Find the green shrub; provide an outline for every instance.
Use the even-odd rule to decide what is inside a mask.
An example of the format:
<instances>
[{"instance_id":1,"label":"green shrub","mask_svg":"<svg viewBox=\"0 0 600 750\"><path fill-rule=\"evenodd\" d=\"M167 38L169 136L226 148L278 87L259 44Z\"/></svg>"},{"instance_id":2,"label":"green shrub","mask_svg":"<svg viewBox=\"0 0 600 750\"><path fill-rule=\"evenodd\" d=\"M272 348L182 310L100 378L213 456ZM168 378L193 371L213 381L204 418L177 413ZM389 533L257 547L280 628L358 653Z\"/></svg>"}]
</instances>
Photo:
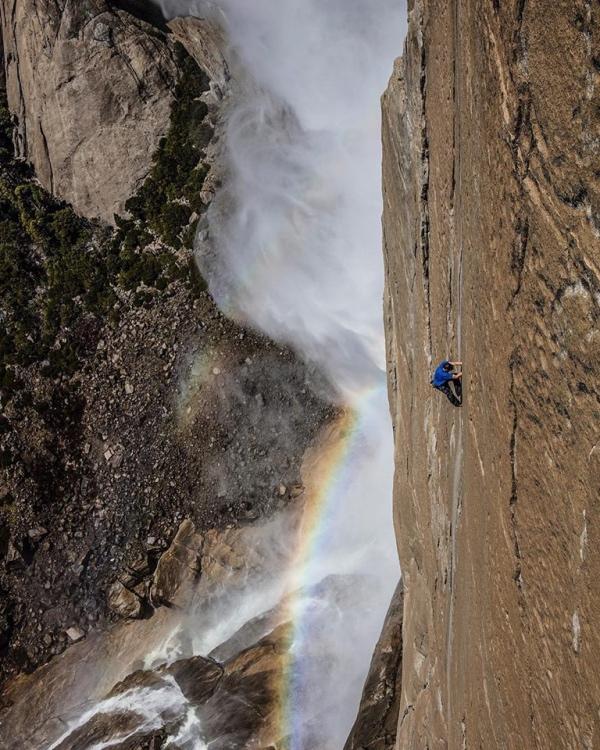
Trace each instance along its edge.
<instances>
[{"instance_id":1,"label":"green shrub","mask_svg":"<svg viewBox=\"0 0 600 750\"><path fill-rule=\"evenodd\" d=\"M0 161L12 158L13 152L13 144L12 135L13 129L12 118L8 109L5 91L2 91L3 96L0 96Z\"/></svg>"},{"instance_id":2,"label":"green shrub","mask_svg":"<svg viewBox=\"0 0 600 750\"><path fill-rule=\"evenodd\" d=\"M75 347L72 343L66 343L57 349L53 349L49 352L48 359L48 363L43 369L43 375L54 378L63 375L70 375L77 371L79 364L79 357Z\"/></svg>"},{"instance_id":3,"label":"green shrub","mask_svg":"<svg viewBox=\"0 0 600 750\"><path fill-rule=\"evenodd\" d=\"M189 259L188 268L192 292L195 297L200 297L201 294L207 290L207 285L199 270L194 258L193 257Z\"/></svg>"},{"instance_id":4,"label":"green shrub","mask_svg":"<svg viewBox=\"0 0 600 750\"><path fill-rule=\"evenodd\" d=\"M199 197L207 174L207 167L201 163L204 151L212 136L212 129L204 122L208 107L199 98L208 88L209 83L205 74L178 43L177 53L181 74L175 93L175 100L172 108L169 132L159 143L150 174L136 195L127 201L126 208L131 217L131 222L121 219L118 223L122 241L130 249L135 241L140 248L149 239L134 235L147 226L166 244L176 249L180 248L182 243L180 236L194 211L199 213L204 207Z\"/></svg>"}]
</instances>

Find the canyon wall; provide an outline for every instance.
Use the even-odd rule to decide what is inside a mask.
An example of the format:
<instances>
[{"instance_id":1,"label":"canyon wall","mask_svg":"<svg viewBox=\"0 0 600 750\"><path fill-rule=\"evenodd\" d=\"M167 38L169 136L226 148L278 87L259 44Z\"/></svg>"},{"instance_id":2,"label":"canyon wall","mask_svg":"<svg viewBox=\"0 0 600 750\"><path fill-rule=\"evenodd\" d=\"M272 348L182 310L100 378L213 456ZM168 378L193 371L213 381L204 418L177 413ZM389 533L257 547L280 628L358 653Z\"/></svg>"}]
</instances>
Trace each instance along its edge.
<instances>
[{"instance_id":1,"label":"canyon wall","mask_svg":"<svg viewBox=\"0 0 600 750\"><path fill-rule=\"evenodd\" d=\"M8 103L18 122L16 137L19 154L31 162L42 185L49 191L72 204L80 214L113 222L115 213L123 214L125 201L139 188L150 171L152 154L167 131L178 75L178 61L172 39L159 33L151 26L101 0L59 0L1 0L0 7L1 30L4 40Z\"/></svg>"},{"instance_id":2,"label":"canyon wall","mask_svg":"<svg viewBox=\"0 0 600 750\"><path fill-rule=\"evenodd\" d=\"M383 102L386 299L390 391L396 443L395 520L404 581L403 670L397 748L593 748L600 744L597 617L600 604L599 512L600 468L599 420L600 175L600 6L587 0L411 0L405 54L397 63ZM429 384L431 370L444 358L464 360L464 405L456 409Z\"/></svg>"}]
</instances>

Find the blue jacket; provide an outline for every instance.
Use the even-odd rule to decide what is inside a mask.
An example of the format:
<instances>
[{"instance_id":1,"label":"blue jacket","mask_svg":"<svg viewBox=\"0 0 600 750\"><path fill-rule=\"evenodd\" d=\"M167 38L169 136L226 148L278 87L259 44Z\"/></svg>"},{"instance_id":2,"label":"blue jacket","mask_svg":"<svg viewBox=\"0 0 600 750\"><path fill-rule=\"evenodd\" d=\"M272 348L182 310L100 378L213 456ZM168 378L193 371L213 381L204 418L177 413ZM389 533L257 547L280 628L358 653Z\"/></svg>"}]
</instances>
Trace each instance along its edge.
<instances>
[{"instance_id":1,"label":"blue jacket","mask_svg":"<svg viewBox=\"0 0 600 750\"><path fill-rule=\"evenodd\" d=\"M434 373L432 378L431 383L435 388L439 388L449 381L453 380L454 375L452 371L447 371L443 368L450 363L446 359L439 364Z\"/></svg>"}]
</instances>

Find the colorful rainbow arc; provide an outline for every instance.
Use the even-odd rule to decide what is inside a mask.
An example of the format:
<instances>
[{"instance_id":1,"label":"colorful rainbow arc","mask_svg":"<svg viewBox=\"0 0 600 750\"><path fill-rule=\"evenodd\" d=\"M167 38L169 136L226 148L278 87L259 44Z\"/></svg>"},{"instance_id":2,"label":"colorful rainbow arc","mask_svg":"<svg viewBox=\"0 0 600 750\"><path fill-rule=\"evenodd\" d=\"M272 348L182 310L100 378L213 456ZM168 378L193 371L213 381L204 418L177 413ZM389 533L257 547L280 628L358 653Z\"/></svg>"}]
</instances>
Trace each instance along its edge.
<instances>
[{"instance_id":1,"label":"colorful rainbow arc","mask_svg":"<svg viewBox=\"0 0 600 750\"><path fill-rule=\"evenodd\" d=\"M291 593L286 606L287 614L283 619L289 622L288 647L280 674L277 689L277 730L286 750L302 750L303 720L300 711L300 692L302 680L302 664L303 642L308 636L308 602L310 598L305 595L310 586L319 582L316 578L320 561L326 554L336 530L334 520L343 504L350 484L355 478L352 468L361 452L361 443L364 433L364 425L371 401L380 394L381 386L364 391L356 400L352 408L348 408L338 424L338 436L334 443L325 449L325 453L319 460L319 485L309 493L297 537L297 546L288 568L289 583L286 590Z\"/></svg>"}]
</instances>

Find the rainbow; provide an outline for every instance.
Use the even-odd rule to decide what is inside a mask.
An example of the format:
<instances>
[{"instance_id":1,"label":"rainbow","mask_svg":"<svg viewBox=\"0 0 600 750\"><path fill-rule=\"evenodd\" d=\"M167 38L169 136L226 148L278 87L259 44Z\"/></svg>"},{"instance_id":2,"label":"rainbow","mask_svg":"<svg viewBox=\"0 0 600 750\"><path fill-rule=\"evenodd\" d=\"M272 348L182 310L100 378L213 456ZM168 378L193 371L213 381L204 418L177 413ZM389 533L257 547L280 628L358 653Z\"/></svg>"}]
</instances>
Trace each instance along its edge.
<instances>
[{"instance_id":1,"label":"rainbow","mask_svg":"<svg viewBox=\"0 0 600 750\"><path fill-rule=\"evenodd\" d=\"M225 355L217 349L201 349L195 356L180 379L178 388L177 413L180 427L185 427L192 423L200 406L200 402L198 398L198 391L216 378L219 374L225 370Z\"/></svg>"},{"instance_id":2,"label":"rainbow","mask_svg":"<svg viewBox=\"0 0 600 750\"><path fill-rule=\"evenodd\" d=\"M361 394L352 407L347 407L335 425L333 434L327 439L315 466L315 471L310 472L302 518L297 533L295 550L290 560L288 571L287 597L283 620L288 623L287 646L276 689L276 716L275 729L280 747L290 750L302 750L303 718L300 708L300 693L303 682L303 666L301 660L305 638L309 638L307 588L319 582L319 564L330 546L336 529L335 518L345 499L350 483L356 480L353 468L362 452L364 427L371 400L381 392L381 387L375 387Z\"/></svg>"}]
</instances>

